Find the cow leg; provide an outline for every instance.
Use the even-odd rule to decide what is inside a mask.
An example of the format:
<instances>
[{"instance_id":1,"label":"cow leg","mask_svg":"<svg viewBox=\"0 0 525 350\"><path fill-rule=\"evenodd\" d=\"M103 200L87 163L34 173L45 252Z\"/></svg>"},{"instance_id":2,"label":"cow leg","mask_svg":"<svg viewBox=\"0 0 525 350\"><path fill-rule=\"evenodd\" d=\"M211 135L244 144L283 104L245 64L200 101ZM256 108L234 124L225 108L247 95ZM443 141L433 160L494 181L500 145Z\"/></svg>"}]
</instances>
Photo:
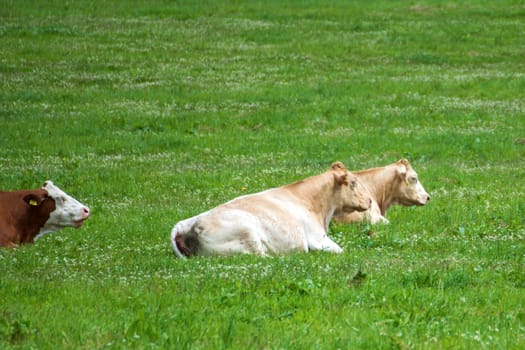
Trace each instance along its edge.
<instances>
[{"instance_id":1,"label":"cow leg","mask_svg":"<svg viewBox=\"0 0 525 350\"><path fill-rule=\"evenodd\" d=\"M333 242L331 238L329 238L325 232L314 235L311 234L307 237L309 250L318 250L330 252L335 253L342 253L342 249L337 243Z\"/></svg>"},{"instance_id":2,"label":"cow leg","mask_svg":"<svg viewBox=\"0 0 525 350\"><path fill-rule=\"evenodd\" d=\"M371 224L389 224L389 220L380 214L376 214L372 213L369 216L368 220L369 220Z\"/></svg>"},{"instance_id":3,"label":"cow leg","mask_svg":"<svg viewBox=\"0 0 525 350\"><path fill-rule=\"evenodd\" d=\"M331 240L328 236L325 236L323 242L322 250L334 253L338 253L339 254L343 252L342 248L336 243Z\"/></svg>"}]
</instances>

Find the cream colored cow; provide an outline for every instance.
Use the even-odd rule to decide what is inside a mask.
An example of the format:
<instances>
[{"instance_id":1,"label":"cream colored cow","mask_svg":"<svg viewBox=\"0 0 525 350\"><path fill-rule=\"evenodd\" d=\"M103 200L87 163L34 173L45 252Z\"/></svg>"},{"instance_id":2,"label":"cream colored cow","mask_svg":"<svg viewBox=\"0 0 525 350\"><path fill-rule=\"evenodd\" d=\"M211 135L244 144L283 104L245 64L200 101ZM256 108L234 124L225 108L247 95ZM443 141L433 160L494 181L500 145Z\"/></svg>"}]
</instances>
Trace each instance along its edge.
<instances>
[{"instance_id":1,"label":"cream colored cow","mask_svg":"<svg viewBox=\"0 0 525 350\"><path fill-rule=\"evenodd\" d=\"M411 206L415 205L422 206L428 203L430 199L430 195L426 192L418 178L417 174L406 159L402 159L395 163L382 167L352 172L366 188L372 199L372 204L369 210L361 212L346 213L339 211L334 214L334 221L343 222L351 222L368 221L373 224L378 223L387 223L386 214L389 208L393 205Z\"/></svg>"},{"instance_id":2,"label":"cream colored cow","mask_svg":"<svg viewBox=\"0 0 525 350\"><path fill-rule=\"evenodd\" d=\"M226 255L240 253L247 253L261 255L271 255L297 251L322 250L340 254L343 250L327 236L328 225L335 211L343 213L366 210L370 207L371 199L355 176L346 169L342 163L336 161L327 172L295 183L253 194L242 196L198 215L178 222L171 231L171 241L174 253L180 257L199 255Z\"/></svg>"}]
</instances>

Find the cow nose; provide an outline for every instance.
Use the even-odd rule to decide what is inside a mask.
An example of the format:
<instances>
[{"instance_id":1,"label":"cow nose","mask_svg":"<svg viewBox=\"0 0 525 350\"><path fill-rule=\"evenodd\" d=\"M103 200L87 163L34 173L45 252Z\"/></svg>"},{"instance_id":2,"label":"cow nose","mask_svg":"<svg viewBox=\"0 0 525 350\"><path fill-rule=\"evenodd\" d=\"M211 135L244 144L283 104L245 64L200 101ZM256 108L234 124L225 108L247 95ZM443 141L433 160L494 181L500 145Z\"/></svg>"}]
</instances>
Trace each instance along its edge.
<instances>
[{"instance_id":1,"label":"cow nose","mask_svg":"<svg viewBox=\"0 0 525 350\"><path fill-rule=\"evenodd\" d=\"M83 207L82 210L83 217L85 217L85 218L89 217L90 213L90 211L88 207Z\"/></svg>"},{"instance_id":2,"label":"cow nose","mask_svg":"<svg viewBox=\"0 0 525 350\"><path fill-rule=\"evenodd\" d=\"M430 200L430 196L427 196L427 200L425 201L429 202Z\"/></svg>"}]
</instances>

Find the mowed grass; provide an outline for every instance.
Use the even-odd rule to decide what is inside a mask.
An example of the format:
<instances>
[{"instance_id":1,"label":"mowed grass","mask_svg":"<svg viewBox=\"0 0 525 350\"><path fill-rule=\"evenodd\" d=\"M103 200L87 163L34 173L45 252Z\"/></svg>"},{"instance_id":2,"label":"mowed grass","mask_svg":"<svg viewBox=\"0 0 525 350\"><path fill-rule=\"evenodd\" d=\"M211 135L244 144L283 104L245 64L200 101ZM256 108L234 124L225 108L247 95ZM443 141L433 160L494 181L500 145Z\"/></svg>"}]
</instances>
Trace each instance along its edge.
<instances>
[{"instance_id":1,"label":"mowed grass","mask_svg":"<svg viewBox=\"0 0 525 350\"><path fill-rule=\"evenodd\" d=\"M46 236L33 245L0 251L0 348L77 349L113 348L162 349L517 349L525 347L525 166L525 87L524 4L519 1L480 2L404 1L269 1L265 2L163 1L0 1L0 189L38 188L48 178L92 209L92 216L80 230L68 229ZM288 183L322 172L338 159L354 170L385 165L404 157L410 160L433 199L425 208L393 208L388 214L391 225L331 225L331 237L343 247L344 254L311 253L265 258L249 256L180 260L173 257L169 241L170 228L177 222L235 197Z\"/></svg>"}]
</instances>

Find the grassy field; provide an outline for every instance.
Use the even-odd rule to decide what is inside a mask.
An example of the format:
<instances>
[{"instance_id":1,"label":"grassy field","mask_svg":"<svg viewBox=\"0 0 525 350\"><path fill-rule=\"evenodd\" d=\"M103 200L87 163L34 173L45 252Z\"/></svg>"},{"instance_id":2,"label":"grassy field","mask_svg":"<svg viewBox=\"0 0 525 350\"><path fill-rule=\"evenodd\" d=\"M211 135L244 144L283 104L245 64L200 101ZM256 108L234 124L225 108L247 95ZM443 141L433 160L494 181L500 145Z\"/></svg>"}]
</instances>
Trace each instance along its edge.
<instances>
[{"instance_id":1,"label":"grassy field","mask_svg":"<svg viewBox=\"0 0 525 350\"><path fill-rule=\"evenodd\" d=\"M0 1L0 189L39 188L47 178L90 207L93 215L80 230L67 229L41 239L35 245L0 251L0 348L54 349L516 349L525 348L525 4L521 1L244 1ZM331 225L331 235L344 250L344 254L310 253L267 258L249 257L174 259L169 242L170 229L177 222L237 196L289 183L324 171L337 159L353 170L389 164L405 156L412 162L432 200L425 208L393 208L388 214L391 225Z\"/></svg>"}]
</instances>

